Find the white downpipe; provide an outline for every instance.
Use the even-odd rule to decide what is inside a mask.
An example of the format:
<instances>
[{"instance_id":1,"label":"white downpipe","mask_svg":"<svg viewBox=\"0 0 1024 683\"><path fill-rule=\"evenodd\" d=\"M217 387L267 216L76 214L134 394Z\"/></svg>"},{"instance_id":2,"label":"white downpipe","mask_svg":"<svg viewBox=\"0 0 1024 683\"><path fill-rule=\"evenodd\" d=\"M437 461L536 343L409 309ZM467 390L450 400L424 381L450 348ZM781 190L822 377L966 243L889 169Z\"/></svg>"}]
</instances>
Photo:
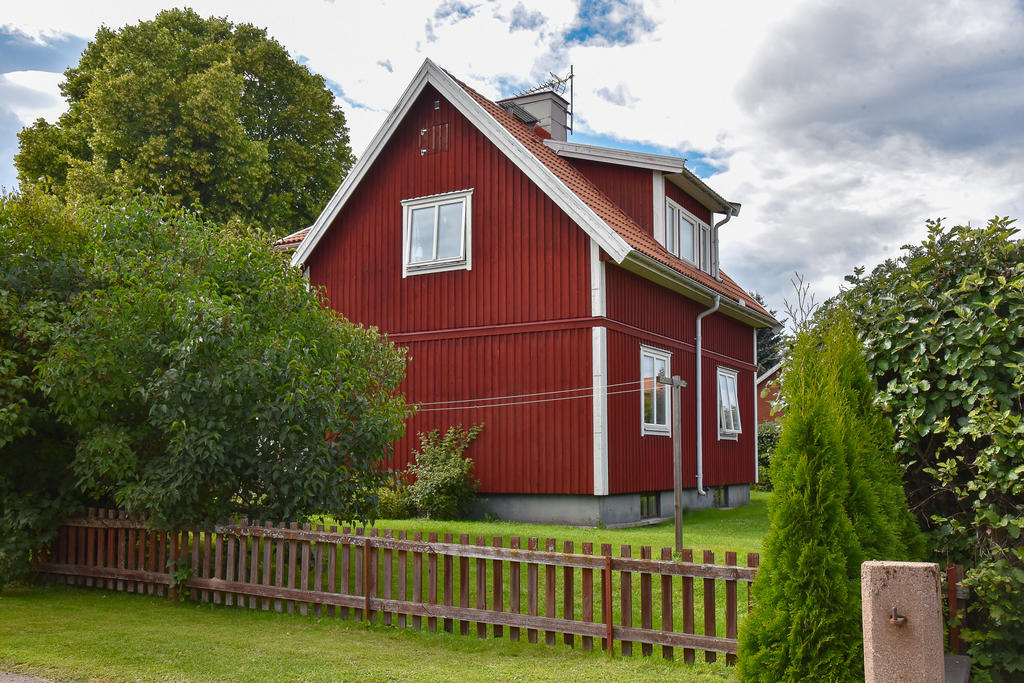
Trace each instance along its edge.
<instances>
[{"instance_id":1,"label":"white downpipe","mask_svg":"<svg viewBox=\"0 0 1024 683\"><path fill-rule=\"evenodd\" d=\"M754 369L753 373L754 381L753 422L753 426L755 430L754 446L755 484L759 484L759 439L757 435L759 431L758 412L758 403L759 395L757 378L758 380L757 366L758 368L757 338L758 328L753 328L753 359Z\"/></svg>"},{"instance_id":2,"label":"white downpipe","mask_svg":"<svg viewBox=\"0 0 1024 683\"><path fill-rule=\"evenodd\" d=\"M703 437L702 408L703 404L702 383L702 322L703 318L717 311L721 300L721 295L715 295L712 307L699 314L696 319L696 381L697 407L696 411L697 425L696 433L697 445L696 475L697 491L699 495L708 495L703 486Z\"/></svg>"}]
</instances>

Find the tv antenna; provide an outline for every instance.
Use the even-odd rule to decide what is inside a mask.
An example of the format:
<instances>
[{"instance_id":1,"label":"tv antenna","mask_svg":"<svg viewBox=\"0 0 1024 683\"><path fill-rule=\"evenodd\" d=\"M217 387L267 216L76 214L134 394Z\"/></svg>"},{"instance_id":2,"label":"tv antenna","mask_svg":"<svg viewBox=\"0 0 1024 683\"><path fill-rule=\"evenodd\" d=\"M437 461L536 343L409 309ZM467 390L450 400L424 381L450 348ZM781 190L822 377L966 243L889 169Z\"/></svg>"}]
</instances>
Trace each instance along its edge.
<instances>
[{"instance_id":1,"label":"tv antenna","mask_svg":"<svg viewBox=\"0 0 1024 683\"><path fill-rule=\"evenodd\" d=\"M574 89L573 85L574 75L574 68L571 64L567 76L561 77L554 73L549 71L550 79L534 87L515 93L512 97L518 97L548 90L562 96L568 88L569 94L569 108L567 112L568 120L568 129L569 133L573 133L573 111Z\"/></svg>"}]
</instances>

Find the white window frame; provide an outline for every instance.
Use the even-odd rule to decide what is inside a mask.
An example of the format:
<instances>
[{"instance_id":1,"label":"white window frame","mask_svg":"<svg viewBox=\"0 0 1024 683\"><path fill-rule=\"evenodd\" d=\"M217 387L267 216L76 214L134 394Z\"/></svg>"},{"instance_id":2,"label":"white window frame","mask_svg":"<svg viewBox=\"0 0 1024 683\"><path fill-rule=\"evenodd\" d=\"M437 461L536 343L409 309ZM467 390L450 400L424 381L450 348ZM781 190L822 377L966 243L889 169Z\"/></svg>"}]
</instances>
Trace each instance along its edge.
<instances>
[{"instance_id":1,"label":"white window frame","mask_svg":"<svg viewBox=\"0 0 1024 683\"><path fill-rule=\"evenodd\" d=\"M678 258L694 265L703 271L710 274L712 272L713 250L712 227L707 223L701 220L672 199L666 196L665 201L665 238L664 245L667 250ZM680 246L680 235L678 231L679 221L671 221L668 216L670 212L678 214L694 225L692 240L693 260L683 255ZM676 228L676 235L670 237L669 232L674 224ZM671 237L675 238L675 250L669 247ZM702 240L702 236L706 237L706 240Z\"/></svg>"},{"instance_id":2,"label":"white window frame","mask_svg":"<svg viewBox=\"0 0 1024 683\"><path fill-rule=\"evenodd\" d=\"M737 440L742 431L742 422L739 404L738 381L738 371L721 366L717 368L716 381L718 428L719 439ZM735 406L735 415L730 410L726 418L729 406L723 403L723 398ZM723 378L725 382L726 396L722 395L723 383Z\"/></svg>"},{"instance_id":3,"label":"white window frame","mask_svg":"<svg viewBox=\"0 0 1024 683\"><path fill-rule=\"evenodd\" d=\"M472 232L471 225L473 188L463 190L402 200L403 213L402 272L403 278L414 275L456 270L471 270L472 240ZM439 215L438 206L460 202L463 208L462 221L461 252L458 257L411 263L412 232L412 218L414 210L431 207L435 208L434 224L435 228L434 240L435 252L438 239L437 235Z\"/></svg>"},{"instance_id":4,"label":"white window frame","mask_svg":"<svg viewBox=\"0 0 1024 683\"><path fill-rule=\"evenodd\" d=\"M664 424L646 422L644 411L644 401L647 390L645 383L646 377L644 373L644 361L646 357L650 357L656 361L661 360L665 362L665 377L671 377L671 353L662 349L641 345L640 372L641 381L640 386L640 400L641 434L646 435L671 436L672 431L671 416L671 399L670 386L666 384L658 384L655 380L655 398L658 391L664 391L666 412ZM653 404L656 408L657 403L656 398Z\"/></svg>"}]
</instances>

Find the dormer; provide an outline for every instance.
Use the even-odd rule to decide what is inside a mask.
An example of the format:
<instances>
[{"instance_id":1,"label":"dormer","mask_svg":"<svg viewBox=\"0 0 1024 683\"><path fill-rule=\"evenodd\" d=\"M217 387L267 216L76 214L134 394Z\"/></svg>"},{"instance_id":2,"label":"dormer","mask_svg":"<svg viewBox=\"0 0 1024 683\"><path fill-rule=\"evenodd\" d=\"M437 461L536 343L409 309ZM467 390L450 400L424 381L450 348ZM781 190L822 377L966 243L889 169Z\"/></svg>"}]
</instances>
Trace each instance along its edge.
<instances>
[{"instance_id":1,"label":"dormer","mask_svg":"<svg viewBox=\"0 0 1024 683\"><path fill-rule=\"evenodd\" d=\"M718 231L726 222L739 213L740 205L725 200L686 167L683 158L551 140L544 143L558 154L572 162L672 255L714 277L719 279ZM595 169L620 168L617 174L604 174Z\"/></svg>"}]
</instances>

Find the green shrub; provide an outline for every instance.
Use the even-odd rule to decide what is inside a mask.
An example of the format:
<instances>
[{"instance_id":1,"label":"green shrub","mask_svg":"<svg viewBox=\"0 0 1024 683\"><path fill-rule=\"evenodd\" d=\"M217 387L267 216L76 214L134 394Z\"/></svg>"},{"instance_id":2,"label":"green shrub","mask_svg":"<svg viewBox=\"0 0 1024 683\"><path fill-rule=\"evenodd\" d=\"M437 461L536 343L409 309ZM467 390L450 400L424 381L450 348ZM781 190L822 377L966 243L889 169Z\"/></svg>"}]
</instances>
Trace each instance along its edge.
<instances>
[{"instance_id":1,"label":"green shrub","mask_svg":"<svg viewBox=\"0 0 1024 683\"><path fill-rule=\"evenodd\" d=\"M773 491L771 476L771 464L781 433L781 424L776 422L766 422L758 425L758 477L759 481L757 486L760 491Z\"/></svg>"},{"instance_id":2,"label":"green shrub","mask_svg":"<svg viewBox=\"0 0 1024 683\"><path fill-rule=\"evenodd\" d=\"M415 479L409 487L409 493L418 513L424 517L436 519L455 519L467 517L475 497L478 484L472 472L473 460L463 457L463 453L483 428L482 424L467 430L460 425L452 426L442 437L437 429L425 434L420 433L421 449L415 453L416 461L407 470Z\"/></svg>"},{"instance_id":3,"label":"green shrub","mask_svg":"<svg viewBox=\"0 0 1024 683\"><path fill-rule=\"evenodd\" d=\"M947 228L937 221L929 221L927 238L919 244L905 246L899 258L885 262L865 277L861 269L847 279L853 287L841 294L841 302L853 310L867 354L867 364L881 405L891 417L896 431L895 451L902 462L904 489L920 524L929 530L936 561L965 564L965 582L977 596L970 604L965 639L969 641L975 679L1020 680L1024 673L1024 482L1024 248L1011 219L997 218L982 227L959 226Z\"/></svg>"},{"instance_id":4,"label":"green shrub","mask_svg":"<svg viewBox=\"0 0 1024 683\"><path fill-rule=\"evenodd\" d=\"M393 482L387 486L381 487L376 490L378 501L378 512L377 517L385 519L408 519L416 516L416 508L405 473L395 473Z\"/></svg>"}]
</instances>

